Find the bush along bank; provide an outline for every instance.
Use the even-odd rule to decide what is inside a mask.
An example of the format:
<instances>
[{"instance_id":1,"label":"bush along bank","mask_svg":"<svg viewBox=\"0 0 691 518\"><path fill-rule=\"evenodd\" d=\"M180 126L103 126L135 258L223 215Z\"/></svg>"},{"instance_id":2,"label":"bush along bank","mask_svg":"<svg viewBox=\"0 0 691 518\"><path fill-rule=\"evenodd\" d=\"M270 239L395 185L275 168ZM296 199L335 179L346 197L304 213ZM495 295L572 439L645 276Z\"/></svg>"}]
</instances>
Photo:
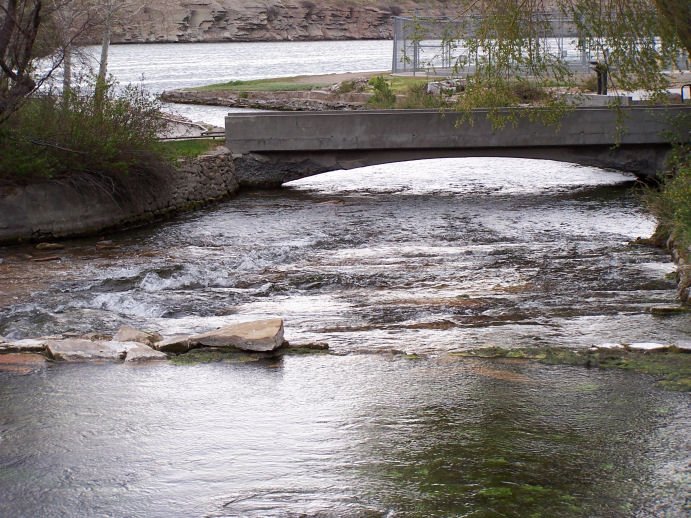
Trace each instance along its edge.
<instances>
[{"instance_id":1,"label":"bush along bank","mask_svg":"<svg viewBox=\"0 0 691 518\"><path fill-rule=\"evenodd\" d=\"M118 93L111 87L97 98L92 91L73 90L61 96L45 95L28 99L11 117L0 124L0 243L73 237L134 226L235 194L238 187L232 162L225 148L196 157L176 158L185 155L158 141L166 123L161 117L160 104L141 89L129 86Z\"/></svg>"},{"instance_id":2,"label":"bush along bank","mask_svg":"<svg viewBox=\"0 0 691 518\"><path fill-rule=\"evenodd\" d=\"M661 176L659 186L648 190L644 198L649 208L658 220L658 226L651 240L659 246L666 246L670 251L677 268L678 284L678 293L683 305L689 305L691 298L691 144L677 145L671 156L667 170Z\"/></svg>"}]
</instances>

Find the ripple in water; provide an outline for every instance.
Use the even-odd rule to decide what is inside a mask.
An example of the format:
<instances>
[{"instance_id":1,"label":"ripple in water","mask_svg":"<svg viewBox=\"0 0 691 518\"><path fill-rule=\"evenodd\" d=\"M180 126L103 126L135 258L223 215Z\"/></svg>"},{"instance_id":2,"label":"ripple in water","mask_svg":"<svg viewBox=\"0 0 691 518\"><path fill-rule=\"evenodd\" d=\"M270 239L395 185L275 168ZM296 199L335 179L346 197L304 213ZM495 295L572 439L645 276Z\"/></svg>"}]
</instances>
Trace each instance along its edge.
<instances>
[{"instance_id":1,"label":"ripple in water","mask_svg":"<svg viewBox=\"0 0 691 518\"><path fill-rule=\"evenodd\" d=\"M675 302L674 282L666 277L673 267L665 251L630 244L631 239L652 234L654 222L629 192L627 175L559 163L502 159L461 159L398 164L324 175L294 183L282 191L247 193L226 203L152 228L113 237L122 249L94 252L92 242L69 242L60 265L29 266L14 249L2 249L0 290L12 294L12 302L0 304L0 332L17 338L68 331L113 331L124 322L169 334L201 331L239 320L283 316L289 341L327 341L336 354L232 364L224 363L192 366L50 365L26 375L0 370L0 514L11 516L83 515L162 516L419 516L480 515L491 509L504 516L683 516L688 482L686 446L691 419L686 395L659 392L647 378L629 373L457 359L453 351L484 346L562 345L583 348L598 342L675 342L688 339L688 318L654 318L648 308ZM358 353L393 349L428 355L423 359Z\"/></svg>"}]
</instances>

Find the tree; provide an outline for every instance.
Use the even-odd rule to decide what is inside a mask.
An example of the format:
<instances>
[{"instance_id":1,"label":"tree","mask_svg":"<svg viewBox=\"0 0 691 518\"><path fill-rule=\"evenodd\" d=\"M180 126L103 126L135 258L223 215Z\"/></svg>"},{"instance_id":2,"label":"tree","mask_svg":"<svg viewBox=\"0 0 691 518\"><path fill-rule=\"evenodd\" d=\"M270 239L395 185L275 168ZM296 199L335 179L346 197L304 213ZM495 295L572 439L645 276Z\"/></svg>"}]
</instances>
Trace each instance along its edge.
<instances>
[{"instance_id":1,"label":"tree","mask_svg":"<svg viewBox=\"0 0 691 518\"><path fill-rule=\"evenodd\" d=\"M465 93L461 98L461 109L480 105L501 106L511 103L511 82L530 82L538 86L574 87L582 78L575 73L563 56L548 47L557 30L570 30L577 39L579 49L586 51L608 72L614 90L645 90L655 97L665 93L668 81L663 70L678 57L680 51L689 50L691 3L684 0L455 0L459 17L458 30L453 34L444 36L446 44L462 50L455 64L458 73L468 76ZM421 30L416 30L415 39L422 40L428 38L421 24Z\"/></svg>"},{"instance_id":2,"label":"tree","mask_svg":"<svg viewBox=\"0 0 691 518\"><path fill-rule=\"evenodd\" d=\"M655 0L655 5L660 15L664 17L666 23L676 34L688 55L691 55L691 3L686 0Z\"/></svg>"},{"instance_id":3,"label":"tree","mask_svg":"<svg viewBox=\"0 0 691 518\"><path fill-rule=\"evenodd\" d=\"M22 103L31 94L47 81L62 64L76 40L88 31L94 25L95 21L90 5L86 3L78 3L74 0L0 0L0 123L6 120ZM37 59L43 59L40 69L35 65Z\"/></svg>"},{"instance_id":4,"label":"tree","mask_svg":"<svg viewBox=\"0 0 691 518\"><path fill-rule=\"evenodd\" d=\"M34 49L37 40L41 19L43 4L40 0L4 0L0 5L0 123L16 109L22 100L36 88L38 83L34 77L31 65L35 56Z\"/></svg>"},{"instance_id":5,"label":"tree","mask_svg":"<svg viewBox=\"0 0 691 518\"><path fill-rule=\"evenodd\" d=\"M100 17L101 37L101 52L96 82L96 100L98 105L107 86L107 75L110 45L113 28L115 24L135 18L141 11L147 8L149 2L145 0L103 0L97 4ZM167 6L168 0L166 0L162 4Z\"/></svg>"}]
</instances>

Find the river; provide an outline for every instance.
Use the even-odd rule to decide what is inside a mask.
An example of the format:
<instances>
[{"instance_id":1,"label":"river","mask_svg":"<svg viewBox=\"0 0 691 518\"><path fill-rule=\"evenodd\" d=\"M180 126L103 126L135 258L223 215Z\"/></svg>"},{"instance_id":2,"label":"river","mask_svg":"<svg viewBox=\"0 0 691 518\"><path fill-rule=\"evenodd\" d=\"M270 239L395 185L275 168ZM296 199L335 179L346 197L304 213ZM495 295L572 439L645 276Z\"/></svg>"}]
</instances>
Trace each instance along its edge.
<instances>
[{"instance_id":1,"label":"river","mask_svg":"<svg viewBox=\"0 0 691 518\"><path fill-rule=\"evenodd\" d=\"M687 394L662 391L649 377L630 372L543 365L517 360L467 359L455 353L485 347L562 346L580 348L607 343L687 343L690 329L687 315L656 317L648 309L676 303L672 265L666 252L631 242L651 234L656 223L642 208L629 175L557 162L495 158L422 161L334 172L294 182L278 191L245 192L233 200L148 228L110 236L119 249L95 248L96 239L69 240L59 262L27 262L31 247L0 247L0 335L16 338L67 332L113 332L123 323L167 333L204 331L226 323L275 316L285 318L287 339L295 343L327 341L332 352L253 361L175 365L48 365L21 372L0 370L0 516L292 517L297 516L637 517L688 515L691 411ZM149 46L114 47L113 70L119 54L148 53ZM345 64L347 70L386 68L386 62ZM333 59L312 73L345 71ZM168 64L187 52L168 44ZM356 54L370 42L350 42L350 54ZM197 45L198 62L206 64L205 45ZM292 56L293 44L274 44ZM246 53L265 44L241 44Z\"/></svg>"}]
</instances>

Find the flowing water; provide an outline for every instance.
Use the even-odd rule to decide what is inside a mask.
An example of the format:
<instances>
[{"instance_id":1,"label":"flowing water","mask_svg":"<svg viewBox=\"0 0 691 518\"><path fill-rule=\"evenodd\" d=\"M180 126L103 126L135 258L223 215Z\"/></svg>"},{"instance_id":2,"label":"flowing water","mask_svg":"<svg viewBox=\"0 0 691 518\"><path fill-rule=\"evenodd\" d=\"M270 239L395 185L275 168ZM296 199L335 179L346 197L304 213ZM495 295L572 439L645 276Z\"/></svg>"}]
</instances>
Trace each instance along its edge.
<instances>
[{"instance_id":1,"label":"flowing water","mask_svg":"<svg viewBox=\"0 0 691 518\"><path fill-rule=\"evenodd\" d=\"M29 247L0 247L0 336L19 338L58 333L114 332L123 323L168 334L204 331L231 322L278 316L285 318L287 339L294 343L329 342L331 353L190 365L39 365L21 370L0 370L0 516L230 517L251 516L677 517L690 514L689 395L661 391L649 377L629 372L542 365L523 361L467 359L453 353L483 347L588 347L595 344L644 342L687 343L691 329L687 315L656 317L648 309L675 303L673 267L666 252L631 242L652 233L656 222L641 208L628 175L556 162L491 158L422 161L335 172L295 182L278 191L245 192L228 202L145 229L111 236L118 249L96 248L96 239L70 240L60 252L38 252ZM62 259L39 264L26 257L51 253Z\"/></svg>"}]
</instances>

